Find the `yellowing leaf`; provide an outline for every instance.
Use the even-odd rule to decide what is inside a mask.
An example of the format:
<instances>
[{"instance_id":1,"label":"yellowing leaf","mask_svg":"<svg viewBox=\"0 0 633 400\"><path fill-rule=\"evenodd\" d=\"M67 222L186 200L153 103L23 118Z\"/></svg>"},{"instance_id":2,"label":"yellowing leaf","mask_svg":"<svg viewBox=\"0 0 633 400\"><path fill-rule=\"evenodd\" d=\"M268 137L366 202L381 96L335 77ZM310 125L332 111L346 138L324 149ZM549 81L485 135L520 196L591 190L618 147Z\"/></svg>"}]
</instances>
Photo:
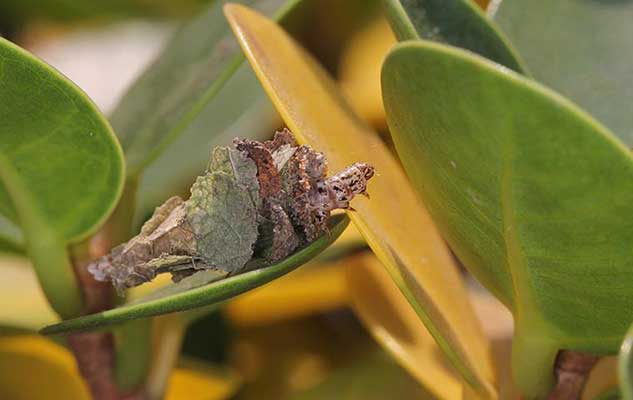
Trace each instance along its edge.
<instances>
[{"instance_id":1,"label":"yellowing leaf","mask_svg":"<svg viewBox=\"0 0 633 400\"><path fill-rule=\"evenodd\" d=\"M15 400L39 400L43 399L54 400L89 400L90 398L87 388L78 373L74 359L69 351L51 341L35 335L25 335L21 336L0 337L0 398Z\"/></svg>"},{"instance_id":2,"label":"yellowing leaf","mask_svg":"<svg viewBox=\"0 0 633 400\"><path fill-rule=\"evenodd\" d=\"M36 335L0 336L0 399L15 400L90 400L89 392L78 372L74 358L68 350L52 341ZM169 379L169 386L166 397L167 400L220 400L234 395L241 382L231 373L196 363L187 363L174 370Z\"/></svg>"},{"instance_id":3,"label":"yellowing leaf","mask_svg":"<svg viewBox=\"0 0 633 400\"><path fill-rule=\"evenodd\" d=\"M400 292L378 260L372 254L365 254L356 262L349 264L346 270L348 278L348 285L353 306L355 311L377 341L383 345L405 369L438 398L455 399L461 398L462 385L455 373L448 366L439 348L418 317L403 297Z\"/></svg>"},{"instance_id":4,"label":"yellowing leaf","mask_svg":"<svg viewBox=\"0 0 633 400\"><path fill-rule=\"evenodd\" d=\"M346 305L348 298L345 283L345 277L343 267L350 262L348 257L334 263L324 264L316 262L268 284L260 288L247 293L228 303L226 310L230 319L237 325L242 326L264 325L286 319L332 309Z\"/></svg>"},{"instance_id":5,"label":"yellowing leaf","mask_svg":"<svg viewBox=\"0 0 633 400\"><path fill-rule=\"evenodd\" d=\"M355 210L350 216L404 295L462 377L484 397L494 397L494 372L487 343L467 299L461 279L448 251L400 167L379 138L352 113L330 78L318 64L278 26L261 15L242 6L226 5L225 11L240 43L261 82L286 123L301 142L306 143L325 154L332 170L339 170L356 161L372 162L378 174L368 186L372 199L354 199Z\"/></svg>"},{"instance_id":6,"label":"yellowing leaf","mask_svg":"<svg viewBox=\"0 0 633 400\"><path fill-rule=\"evenodd\" d=\"M396 43L396 39L386 19L378 18L370 23L366 28L360 31L351 38L347 47L343 52L339 68L339 78L342 89L357 113L378 129L383 130L387 129L385 113L383 105L380 84L380 73L383 60L392 46Z\"/></svg>"},{"instance_id":7,"label":"yellowing leaf","mask_svg":"<svg viewBox=\"0 0 633 400\"><path fill-rule=\"evenodd\" d=\"M166 396L166 400L217 400L231 398L237 391L240 385L240 381L233 375L225 371L196 363L184 363L186 364L174 370L170 377Z\"/></svg>"},{"instance_id":8,"label":"yellowing leaf","mask_svg":"<svg viewBox=\"0 0 633 400\"><path fill-rule=\"evenodd\" d=\"M23 257L4 255L0 258L0 270L2 274L0 281L0 326L4 326L35 331L46 325L60 321L58 316L54 312L46 299L37 279L35 272L27 259Z\"/></svg>"}]
</instances>

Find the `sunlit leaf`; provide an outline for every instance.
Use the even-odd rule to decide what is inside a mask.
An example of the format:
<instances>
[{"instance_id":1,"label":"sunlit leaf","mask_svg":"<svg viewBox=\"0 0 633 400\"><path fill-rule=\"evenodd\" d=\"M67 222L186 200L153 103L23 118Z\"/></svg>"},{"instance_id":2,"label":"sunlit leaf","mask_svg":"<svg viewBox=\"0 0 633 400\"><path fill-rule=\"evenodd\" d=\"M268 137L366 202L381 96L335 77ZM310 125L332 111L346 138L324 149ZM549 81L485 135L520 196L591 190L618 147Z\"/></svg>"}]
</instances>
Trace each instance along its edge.
<instances>
[{"instance_id":1,"label":"sunlit leaf","mask_svg":"<svg viewBox=\"0 0 633 400\"><path fill-rule=\"evenodd\" d=\"M275 264L220 280L215 270L202 271L182 280L176 284L165 286L132 303L109 310L69 320L44 328L41 333L50 334L82 330L89 330L113 324L135 319L191 309L216 304L265 284L277 278L290 272L313 258L327 247L343 232L349 221L344 215L333 216L330 222L330 234L322 237L285 259Z\"/></svg>"},{"instance_id":2,"label":"sunlit leaf","mask_svg":"<svg viewBox=\"0 0 633 400\"><path fill-rule=\"evenodd\" d=\"M633 103L633 85L628 83L633 73L633 39L633 2L626 0L592 0L588 1L570 0L507 0L500 3L495 18L523 56L534 78L573 100L607 126L629 146L633 146L633 115L631 107Z\"/></svg>"},{"instance_id":3,"label":"sunlit leaf","mask_svg":"<svg viewBox=\"0 0 633 400\"><path fill-rule=\"evenodd\" d=\"M354 199L353 206L358 211L350 213L350 217L387 269L390 275L458 371L466 380L483 394L492 396L493 369L490 361L487 342L483 336L466 297L460 277L446 248L400 167L380 139L353 114L343 100L334 83L312 58L278 26L261 15L242 6L230 5L224 9L256 73L287 124L299 140L324 153L332 170L339 170L354 162L362 161L369 162L376 168L377 174L369 184L370 199Z\"/></svg>"},{"instance_id":4,"label":"sunlit leaf","mask_svg":"<svg viewBox=\"0 0 633 400\"><path fill-rule=\"evenodd\" d=\"M388 57L383 68L382 83L388 121L398 153L412 181L451 247L475 276L512 310L515 321L513 364L515 379L526 396L545 396L552 383L552 367L559 348L603 353L616 351L631 319L630 310L633 306L633 287L627 284L633 255L629 250L633 232L633 223L628 216L633 198L633 164L630 152L610 133L569 101L536 83L469 52L429 42L411 42L397 46Z\"/></svg>"},{"instance_id":5,"label":"sunlit leaf","mask_svg":"<svg viewBox=\"0 0 633 400\"><path fill-rule=\"evenodd\" d=\"M525 67L519 56L500 30L496 26L472 0L385 0L387 14L395 33L399 40L423 39L445 43L472 51L516 71L525 73ZM534 13L541 15L542 11L535 8Z\"/></svg>"},{"instance_id":6,"label":"sunlit leaf","mask_svg":"<svg viewBox=\"0 0 633 400\"><path fill-rule=\"evenodd\" d=\"M365 254L347 266L348 285L353 306L356 313L379 343L394 356L396 360L430 392L438 398L453 399L461 399L462 383L443 357L439 348L423 324L409 305L378 260L372 254Z\"/></svg>"},{"instance_id":7,"label":"sunlit leaf","mask_svg":"<svg viewBox=\"0 0 633 400\"><path fill-rule=\"evenodd\" d=\"M44 290L57 312L68 317L79 314L82 302L65 250L66 243L79 240L94 232L114 208L121 192L124 167L120 148L108 124L90 100L75 86L60 74L23 50L4 39L0 39L0 151L0 212L22 228L28 252L33 261Z\"/></svg>"}]
</instances>

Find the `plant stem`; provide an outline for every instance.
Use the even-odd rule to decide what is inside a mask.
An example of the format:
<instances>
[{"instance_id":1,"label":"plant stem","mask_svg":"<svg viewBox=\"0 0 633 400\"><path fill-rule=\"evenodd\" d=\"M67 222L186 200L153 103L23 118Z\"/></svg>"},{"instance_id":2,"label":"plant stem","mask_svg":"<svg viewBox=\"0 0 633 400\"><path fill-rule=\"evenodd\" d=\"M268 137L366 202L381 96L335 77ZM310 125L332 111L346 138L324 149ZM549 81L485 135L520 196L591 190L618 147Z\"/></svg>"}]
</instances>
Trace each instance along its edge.
<instances>
[{"instance_id":1,"label":"plant stem","mask_svg":"<svg viewBox=\"0 0 633 400\"><path fill-rule=\"evenodd\" d=\"M80 373L85 380L94 400L118 400L120 397L113 377L114 349L112 334L108 332L82 332L69 335L68 342L75 356ZM86 268L91 258L81 253L79 258L75 257L73 265L84 295L85 313L90 313L102 311L111 307L113 298L112 288L108 285L94 280ZM87 255L93 255L90 250Z\"/></svg>"},{"instance_id":2,"label":"plant stem","mask_svg":"<svg viewBox=\"0 0 633 400\"><path fill-rule=\"evenodd\" d=\"M124 241L129 237L135 204L136 181L127 182L123 194L117 207L106 224L88 241L73 247L73 265L77 279L83 292L85 314L95 313L112 308L115 302L115 297L112 287L109 283L96 281L86 268L90 262L108 253L114 245ZM130 360L116 358L115 341L111 332L90 332L70 334L68 341L75 356L81 374L87 383L94 400L138 400L147 398L143 390L125 387L132 393L123 393L117 385L114 371L115 365L124 360ZM135 365L143 365L138 362L134 360Z\"/></svg>"},{"instance_id":3,"label":"plant stem","mask_svg":"<svg viewBox=\"0 0 633 400\"><path fill-rule=\"evenodd\" d=\"M590 372L593 367L599 359L599 357L588 353L579 352L567 350L561 350L557 356L555 366L555 374L557 378L557 383L555 387L548 397L549 400L579 400Z\"/></svg>"},{"instance_id":4,"label":"plant stem","mask_svg":"<svg viewBox=\"0 0 633 400\"><path fill-rule=\"evenodd\" d=\"M175 364L179 356L183 338L186 328L186 324L182 319L179 314L172 314L159 317L154 319L155 326L154 349L151 369L147 381L148 396L150 400L155 400L162 399L166 390L169 375Z\"/></svg>"}]
</instances>

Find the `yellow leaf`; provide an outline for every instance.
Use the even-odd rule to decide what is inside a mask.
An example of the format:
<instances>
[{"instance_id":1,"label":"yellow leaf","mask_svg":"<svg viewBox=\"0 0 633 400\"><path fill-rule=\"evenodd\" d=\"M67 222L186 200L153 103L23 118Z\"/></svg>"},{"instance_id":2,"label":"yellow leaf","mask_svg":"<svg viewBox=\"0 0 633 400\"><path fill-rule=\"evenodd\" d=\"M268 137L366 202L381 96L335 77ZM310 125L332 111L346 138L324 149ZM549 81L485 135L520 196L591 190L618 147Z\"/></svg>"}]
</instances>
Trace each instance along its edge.
<instances>
[{"instance_id":1,"label":"yellow leaf","mask_svg":"<svg viewBox=\"0 0 633 400\"><path fill-rule=\"evenodd\" d=\"M462 377L484 397L495 397L494 372L488 344L469 304L461 278L446 247L397 162L377 136L356 117L342 98L335 84L314 59L273 22L245 7L233 4L225 6L225 12L242 47L257 75L285 122L301 142L309 144L325 154L333 171L339 170L357 161L372 162L378 174L369 184L371 200L361 198L353 201L357 211L348 214L388 271L390 275Z\"/></svg>"},{"instance_id":2,"label":"yellow leaf","mask_svg":"<svg viewBox=\"0 0 633 400\"><path fill-rule=\"evenodd\" d=\"M86 387L78 373L73 356L64 348L51 341L35 335L21 335L0 337L0 398L15 400L39 400L43 399L54 400L89 400L90 396Z\"/></svg>"},{"instance_id":3,"label":"yellow leaf","mask_svg":"<svg viewBox=\"0 0 633 400\"><path fill-rule=\"evenodd\" d=\"M0 271L2 271L2 279L0 279L0 319L0 325L36 331L47 325L58 322L59 318L48 303L30 263L27 259L19 256L1 255L0 260Z\"/></svg>"},{"instance_id":4,"label":"yellow leaf","mask_svg":"<svg viewBox=\"0 0 633 400\"><path fill-rule=\"evenodd\" d=\"M21 400L90 400L90 394L78 371L72 354L65 348L50 340L37 335L6 336L0 337L0 399ZM237 392L240 382L234 374L198 363L186 362L180 367L174 370L169 379L169 385L166 400L220 400L229 398Z\"/></svg>"},{"instance_id":5,"label":"yellow leaf","mask_svg":"<svg viewBox=\"0 0 633 400\"><path fill-rule=\"evenodd\" d=\"M188 361L173 371L169 380L166 396L166 400L213 400L228 399L235 395L241 384L239 380L233 374L221 369L214 368L191 361Z\"/></svg>"},{"instance_id":6,"label":"yellow leaf","mask_svg":"<svg viewBox=\"0 0 633 400\"><path fill-rule=\"evenodd\" d=\"M386 19L382 16L372 22L364 29L355 34L350 40L342 55L339 67L339 81L344 93L356 112L382 132L387 130L386 118L382 100L380 77L382 63L387 53L397 41Z\"/></svg>"},{"instance_id":7,"label":"yellow leaf","mask_svg":"<svg viewBox=\"0 0 633 400\"><path fill-rule=\"evenodd\" d=\"M378 260L372 254L366 254L357 262L349 264L346 271L348 276L348 286L354 310L377 341L392 354L397 361L429 391L439 398L454 399L461 399L462 384L451 368L447 364L439 348L418 317L403 297Z\"/></svg>"},{"instance_id":8,"label":"yellow leaf","mask_svg":"<svg viewBox=\"0 0 633 400\"><path fill-rule=\"evenodd\" d=\"M225 309L232 322L239 326L254 326L274 323L283 320L312 314L345 306L348 298L346 291L343 266L349 262L349 256L337 262L326 264L315 262L274 281L269 284L245 294L228 303Z\"/></svg>"}]
</instances>

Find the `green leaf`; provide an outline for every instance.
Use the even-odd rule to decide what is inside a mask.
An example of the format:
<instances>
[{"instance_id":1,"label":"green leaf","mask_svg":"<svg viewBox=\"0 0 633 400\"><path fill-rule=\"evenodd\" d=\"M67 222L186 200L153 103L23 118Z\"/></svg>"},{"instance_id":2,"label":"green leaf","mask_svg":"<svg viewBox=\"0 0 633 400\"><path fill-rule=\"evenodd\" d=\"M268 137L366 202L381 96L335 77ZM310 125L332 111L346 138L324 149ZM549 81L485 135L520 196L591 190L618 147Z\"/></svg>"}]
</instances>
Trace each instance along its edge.
<instances>
[{"instance_id":1,"label":"green leaf","mask_svg":"<svg viewBox=\"0 0 633 400\"><path fill-rule=\"evenodd\" d=\"M625 337L620 349L618 370L619 376L619 383L621 395L624 400L633 400L633 324L627 333L626 337Z\"/></svg>"},{"instance_id":2,"label":"green leaf","mask_svg":"<svg viewBox=\"0 0 633 400\"><path fill-rule=\"evenodd\" d=\"M580 105L608 127L629 146L633 146L633 116L630 105L633 101L633 86L628 83L633 72L633 39L633 2L625 0L593 0L589 1L567 0L509 0L501 3L495 18L524 57L535 79L551 87Z\"/></svg>"},{"instance_id":3,"label":"green leaf","mask_svg":"<svg viewBox=\"0 0 633 400\"><path fill-rule=\"evenodd\" d=\"M330 221L330 234L322 237L285 259L273 265L264 267L218 281L218 272L214 270L203 271L184 279L180 282L160 289L132 303L110 310L66 321L42 329L42 334L53 334L65 332L89 330L135 319L191 309L219 303L269 282L292 271L317 255L331 244L345 229L349 221L346 216L340 214L332 217Z\"/></svg>"},{"instance_id":4,"label":"green leaf","mask_svg":"<svg viewBox=\"0 0 633 400\"><path fill-rule=\"evenodd\" d=\"M154 63L129 90L113 113L110 119L121 141L126 157L129 177L133 179L144 173L139 190L140 214L146 213L166 198L191 184L191 179L203 169L208 159L208 149L218 145L226 145L236 136L264 139L280 124L276 113L253 74L246 65L242 66L244 59L222 13L223 1L216 1L206 10L186 24L177 32ZM288 17L299 0L244 0L243 3L256 7L269 15L277 12L279 18Z\"/></svg>"},{"instance_id":5,"label":"green leaf","mask_svg":"<svg viewBox=\"0 0 633 400\"><path fill-rule=\"evenodd\" d=\"M472 51L498 63L526 75L525 65L510 43L493 21L488 18L472 0L385 0L388 19L399 41L421 39L441 42Z\"/></svg>"},{"instance_id":6,"label":"green leaf","mask_svg":"<svg viewBox=\"0 0 633 400\"><path fill-rule=\"evenodd\" d=\"M351 365L335 371L322 383L306 391L290 396L289 400L325 400L329 399L352 400L379 400L391 398L405 400L409 399L426 400L435 399L435 397L426 391L400 367L384 353L377 352Z\"/></svg>"},{"instance_id":7,"label":"green leaf","mask_svg":"<svg viewBox=\"0 0 633 400\"><path fill-rule=\"evenodd\" d=\"M633 287L628 284L633 256L629 247L633 236L633 222L628 216L633 198L633 160L629 151L607 130L566 99L542 86L471 53L460 49L428 42L409 42L397 46L386 59L382 73L382 86L388 121L397 150L408 174L442 233L460 259L514 314L516 330L513 353L515 378L526 396L545 396L552 381L552 368L557 351L563 349L605 353L616 351L630 321L633 304Z\"/></svg>"},{"instance_id":8,"label":"green leaf","mask_svg":"<svg viewBox=\"0 0 633 400\"><path fill-rule=\"evenodd\" d=\"M0 213L22 228L27 248L45 292L57 312L67 317L77 315L82 304L65 248L69 242L76 242L94 232L111 212L121 193L124 167L120 148L108 124L91 101L75 86L60 74L23 50L4 39L0 39L0 142Z\"/></svg>"}]
</instances>

